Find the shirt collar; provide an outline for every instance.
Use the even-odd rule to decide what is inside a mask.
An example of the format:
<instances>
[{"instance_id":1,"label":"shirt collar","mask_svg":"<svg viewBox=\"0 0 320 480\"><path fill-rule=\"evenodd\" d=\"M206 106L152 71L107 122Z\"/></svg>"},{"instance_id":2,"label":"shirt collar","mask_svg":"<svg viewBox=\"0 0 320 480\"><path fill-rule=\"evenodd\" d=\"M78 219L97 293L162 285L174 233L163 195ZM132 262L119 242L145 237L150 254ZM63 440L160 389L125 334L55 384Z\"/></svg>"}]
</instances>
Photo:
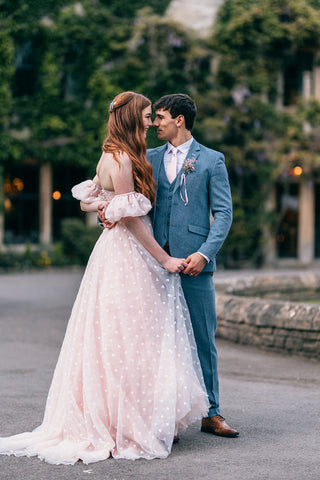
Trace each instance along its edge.
<instances>
[{"instance_id":1,"label":"shirt collar","mask_svg":"<svg viewBox=\"0 0 320 480\"><path fill-rule=\"evenodd\" d=\"M173 148L177 148L178 151L185 154L185 156L188 152L193 141L193 137L191 137L188 141L182 144L177 147L175 147L169 142L168 141L167 148L167 152L169 153L171 152Z\"/></svg>"}]
</instances>

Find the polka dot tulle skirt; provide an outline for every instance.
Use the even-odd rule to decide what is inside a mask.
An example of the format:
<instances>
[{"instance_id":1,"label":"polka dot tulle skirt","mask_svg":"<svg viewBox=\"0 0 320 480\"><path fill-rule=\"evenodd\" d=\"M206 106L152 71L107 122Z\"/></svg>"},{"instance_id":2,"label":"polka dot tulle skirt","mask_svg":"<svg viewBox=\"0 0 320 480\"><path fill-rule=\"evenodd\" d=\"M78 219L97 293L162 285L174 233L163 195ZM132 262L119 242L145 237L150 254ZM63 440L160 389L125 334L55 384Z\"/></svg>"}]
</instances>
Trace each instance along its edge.
<instances>
[{"instance_id":1,"label":"polka dot tulle skirt","mask_svg":"<svg viewBox=\"0 0 320 480\"><path fill-rule=\"evenodd\" d=\"M150 229L150 219L145 215L150 208L147 199L140 194L132 193L114 197L108 207L110 220L119 220L114 228L103 230L92 252L73 307L47 399L43 423L33 431L0 439L0 454L36 456L52 464L73 464L79 460L87 464L109 458L136 459L166 458L170 452L174 435L208 412L208 403L190 321L178 274L170 274L143 248L118 217L125 215L126 209L142 218ZM98 189L93 185L84 182L78 186L77 197L89 202L98 195L104 198L109 193Z\"/></svg>"}]
</instances>

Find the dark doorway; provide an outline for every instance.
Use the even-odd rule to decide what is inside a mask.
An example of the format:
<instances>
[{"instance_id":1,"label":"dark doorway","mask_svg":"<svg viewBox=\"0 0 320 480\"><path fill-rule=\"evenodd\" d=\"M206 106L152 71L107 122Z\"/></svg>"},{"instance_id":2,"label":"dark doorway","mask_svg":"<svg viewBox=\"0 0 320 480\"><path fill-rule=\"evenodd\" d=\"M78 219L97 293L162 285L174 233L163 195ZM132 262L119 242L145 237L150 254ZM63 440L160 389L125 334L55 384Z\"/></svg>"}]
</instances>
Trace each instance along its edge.
<instances>
[{"instance_id":1,"label":"dark doorway","mask_svg":"<svg viewBox=\"0 0 320 480\"><path fill-rule=\"evenodd\" d=\"M297 258L298 232L299 208L299 184L287 183L289 184L277 184L277 202L278 222L277 237L276 235L277 242L278 258Z\"/></svg>"}]
</instances>

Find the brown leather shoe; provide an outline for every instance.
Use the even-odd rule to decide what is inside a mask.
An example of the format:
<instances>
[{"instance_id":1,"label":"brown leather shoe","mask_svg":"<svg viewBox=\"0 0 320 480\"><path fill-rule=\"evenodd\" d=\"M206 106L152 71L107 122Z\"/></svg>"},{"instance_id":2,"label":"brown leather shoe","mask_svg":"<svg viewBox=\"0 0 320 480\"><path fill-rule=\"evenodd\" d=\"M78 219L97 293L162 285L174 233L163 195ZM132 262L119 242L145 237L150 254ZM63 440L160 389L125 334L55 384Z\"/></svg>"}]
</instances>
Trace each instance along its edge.
<instances>
[{"instance_id":1,"label":"brown leather shoe","mask_svg":"<svg viewBox=\"0 0 320 480\"><path fill-rule=\"evenodd\" d=\"M217 416L202 418L201 431L225 437L236 437L240 434L238 431L229 425L221 415L215 415Z\"/></svg>"}]
</instances>

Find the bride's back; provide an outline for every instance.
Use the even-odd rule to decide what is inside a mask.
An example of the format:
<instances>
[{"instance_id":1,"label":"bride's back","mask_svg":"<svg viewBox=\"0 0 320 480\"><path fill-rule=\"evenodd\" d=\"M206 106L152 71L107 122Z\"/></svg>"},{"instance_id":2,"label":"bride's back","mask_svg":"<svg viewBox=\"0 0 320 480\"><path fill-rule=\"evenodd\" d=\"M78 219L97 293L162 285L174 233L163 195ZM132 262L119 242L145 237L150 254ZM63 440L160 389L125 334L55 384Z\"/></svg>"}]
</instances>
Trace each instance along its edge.
<instances>
[{"instance_id":1,"label":"bride's back","mask_svg":"<svg viewBox=\"0 0 320 480\"><path fill-rule=\"evenodd\" d=\"M119 166L113 156L113 154L109 153L103 152L97 165L96 172L96 176L94 180L95 183L100 184L103 189L109 191L114 191L114 188L112 180L112 172L117 165Z\"/></svg>"}]
</instances>

